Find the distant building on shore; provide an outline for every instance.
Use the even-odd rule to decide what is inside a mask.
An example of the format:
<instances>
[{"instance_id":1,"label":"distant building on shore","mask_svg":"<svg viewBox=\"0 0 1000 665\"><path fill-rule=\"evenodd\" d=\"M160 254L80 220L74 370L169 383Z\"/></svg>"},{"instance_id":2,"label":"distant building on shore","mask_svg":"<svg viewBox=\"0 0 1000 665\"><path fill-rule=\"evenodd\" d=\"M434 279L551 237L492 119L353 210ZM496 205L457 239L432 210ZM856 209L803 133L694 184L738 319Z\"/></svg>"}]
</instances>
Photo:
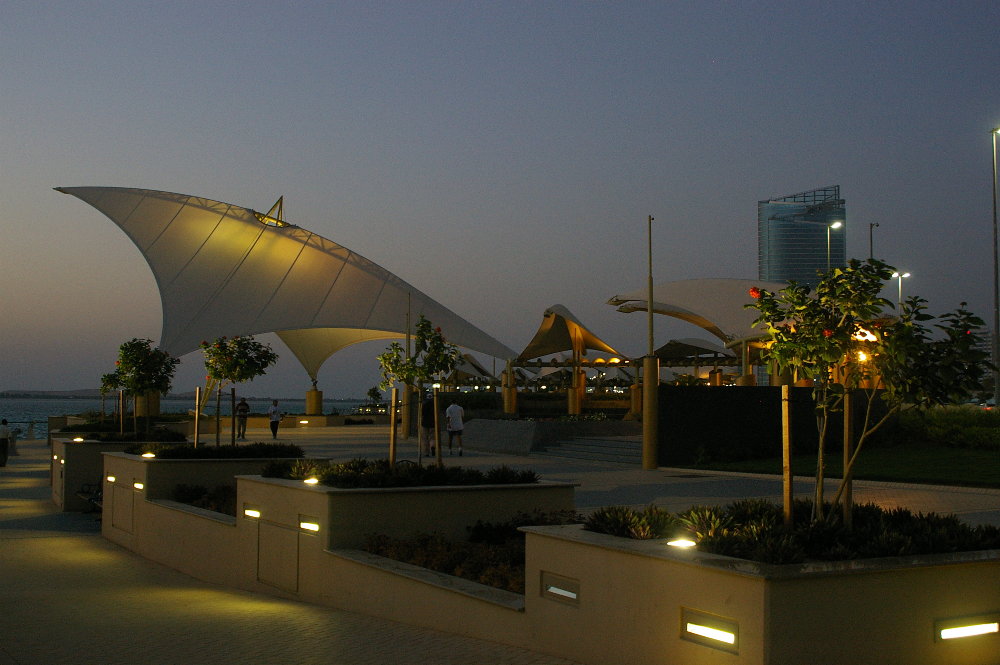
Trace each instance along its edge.
<instances>
[{"instance_id":1,"label":"distant building on shore","mask_svg":"<svg viewBox=\"0 0 1000 665\"><path fill-rule=\"evenodd\" d=\"M758 280L780 282L792 280L802 284L816 285L818 281L818 274L832 268L846 265L846 219L845 202L840 195L840 186L836 185L785 196L758 201Z\"/></svg>"}]
</instances>

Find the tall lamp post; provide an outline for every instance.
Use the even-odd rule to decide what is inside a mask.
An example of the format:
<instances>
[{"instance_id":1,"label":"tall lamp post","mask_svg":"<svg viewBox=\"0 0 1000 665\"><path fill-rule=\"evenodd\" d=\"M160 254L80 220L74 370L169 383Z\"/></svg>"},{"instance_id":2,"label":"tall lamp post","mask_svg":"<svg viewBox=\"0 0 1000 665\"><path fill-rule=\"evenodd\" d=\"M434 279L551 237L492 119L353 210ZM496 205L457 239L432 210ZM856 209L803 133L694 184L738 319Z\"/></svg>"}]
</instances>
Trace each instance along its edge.
<instances>
[{"instance_id":1,"label":"tall lamp post","mask_svg":"<svg viewBox=\"0 0 1000 665\"><path fill-rule=\"evenodd\" d=\"M869 256L870 260L874 258L873 249L873 228L879 227L878 221L873 223L869 223L870 230L869 233L869 250L870 248Z\"/></svg>"},{"instance_id":2,"label":"tall lamp post","mask_svg":"<svg viewBox=\"0 0 1000 665\"><path fill-rule=\"evenodd\" d=\"M840 228L842 225L842 221L835 221L827 226L827 273L831 268L831 230Z\"/></svg>"},{"instance_id":3,"label":"tall lamp post","mask_svg":"<svg viewBox=\"0 0 1000 665\"><path fill-rule=\"evenodd\" d=\"M992 227L993 243L992 247L993 257L993 298L992 361L994 365L993 376L994 404L1000 403L1000 277L998 277L998 236L997 213L997 136L1000 132L1000 126L991 130L993 152L992 167Z\"/></svg>"},{"instance_id":4,"label":"tall lamp post","mask_svg":"<svg viewBox=\"0 0 1000 665\"><path fill-rule=\"evenodd\" d=\"M648 216L648 299L647 306L648 352L643 361L643 396L642 419L643 427L642 450L642 468L647 470L656 469L658 465L658 402L659 362L655 354L653 330L653 288L652 265L652 228L653 216Z\"/></svg>"},{"instance_id":5,"label":"tall lamp post","mask_svg":"<svg viewBox=\"0 0 1000 665\"><path fill-rule=\"evenodd\" d=\"M897 306L898 310L901 310L902 302L902 280L911 276L909 272L902 273L894 272L891 277L898 280L898 293Z\"/></svg>"}]
</instances>

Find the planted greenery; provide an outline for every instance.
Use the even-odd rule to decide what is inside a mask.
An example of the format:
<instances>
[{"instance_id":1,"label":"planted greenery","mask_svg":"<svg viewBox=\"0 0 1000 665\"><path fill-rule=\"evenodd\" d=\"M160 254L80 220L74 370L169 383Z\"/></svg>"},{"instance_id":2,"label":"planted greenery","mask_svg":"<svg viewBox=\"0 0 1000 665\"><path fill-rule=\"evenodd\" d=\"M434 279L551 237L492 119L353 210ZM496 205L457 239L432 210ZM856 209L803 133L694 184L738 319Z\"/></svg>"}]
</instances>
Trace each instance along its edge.
<instances>
[{"instance_id":1,"label":"planted greenery","mask_svg":"<svg viewBox=\"0 0 1000 665\"><path fill-rule=\"evenodd\" d=\"M525 539L519 527L576 523L581 519L571 511L558 511L550 513L536 511L530 514L520 513L510 521L499 523L479 522L467 529L469 536L467 541L451 541L438 534L419 534L407 539L393 538L383 535L369 535L365 549L375 554L517 593L524 593Z\"/></svg>"},{"instance_id":2,"label":"planted greenery","mask_svg":"<svg viewBox=\"0 0 1000 665\"><path fill-rule=\"evenodd\" d=\"M174 488L173 497L175 501L232 516L236 516L236 500L237 496L236 489L230 485L220 485L210 489L200 485L179 484Z\"/></svg>"},{"instance_id":3,"label":"planted greenery","mask_svg":"<svg viewBox=\"0 0 1000 665\"><path fill-rule=\"evenodd\" d=\"M698 506L673 515L652 506L642 511L622 506L610 506L594 512L584 525L587 530L636 539L664 538L684 536L697 542L697 550L768 563L776 564L934 554L995 549L1000 548L1000 528L992 526L969 526L953 515L915 513L903 508L885 510L872 503L853 506L853 526L849 530L835 515L825 521L809 522L812 506L810 501L798 500L794 502L795 526L789 530L783 527L782 507L763 500L741 500L723 507Z\"/></svg>"},{"instance_id":4,"label":"planted greenery","mask_svg":"<svg viewBox=\"0 0 1000 665\"><path fill-rule=\"evenodd\" d=\"M159 459L228 459L301 458L305 456L302 448L291 444L269 443L254 443L238 446L211 446L175 445L156 443L152 445L134 445L126 448L125 453L140 455L147 453L152 453Z\"/></svg>"},{"instance_id":5,"label":"planted greenery","mask_svg":"<svg viewBox=\"0 0 1000 665\"><path fill-rule=\"evenodd\" d=\"M359 458L347 462L334 464L321 461L310 460L299 463L273 464L268 466L263 473L266 477L273 477L302 480L315 477L319 484L340 488L372 488L438 486L457 486L499 484L529 484L538 482L539 478L532 470L516 470L506 466L496 467L486 472L462 467L420 466L411 463L391 465L388 459L370 460Z\"/></svg>"}]
</instances>

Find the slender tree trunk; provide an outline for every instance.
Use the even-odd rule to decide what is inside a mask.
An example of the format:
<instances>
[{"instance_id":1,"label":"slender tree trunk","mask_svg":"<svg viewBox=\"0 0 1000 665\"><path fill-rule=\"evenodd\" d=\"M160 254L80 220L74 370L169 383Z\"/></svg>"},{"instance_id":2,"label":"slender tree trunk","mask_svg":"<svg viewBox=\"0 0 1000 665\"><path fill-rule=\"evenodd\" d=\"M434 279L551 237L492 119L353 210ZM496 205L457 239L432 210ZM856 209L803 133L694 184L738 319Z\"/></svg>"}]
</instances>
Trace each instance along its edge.
<instances>
[{"instance_id":1,"label":"slender tree trunk","mask_svg":"<svg viewBox=\"0 0 1000 665\"><path fill-rule=\"evenodd\" d=\"M221 445L221 398L222 386L220 381L217 391L216 410L216 428L215 426L216 443L217 447Z\"/></svg>"},{"instance_id":2,"label":"slender tree trunk","mask_svg":"<svg viewBox=\"0 0 1000 665\"><path fill-rule=\"evenodd\" d=\"M234 385L231 389L231 445L236 446L236 390Z\"/></svg>"}]
</instances>

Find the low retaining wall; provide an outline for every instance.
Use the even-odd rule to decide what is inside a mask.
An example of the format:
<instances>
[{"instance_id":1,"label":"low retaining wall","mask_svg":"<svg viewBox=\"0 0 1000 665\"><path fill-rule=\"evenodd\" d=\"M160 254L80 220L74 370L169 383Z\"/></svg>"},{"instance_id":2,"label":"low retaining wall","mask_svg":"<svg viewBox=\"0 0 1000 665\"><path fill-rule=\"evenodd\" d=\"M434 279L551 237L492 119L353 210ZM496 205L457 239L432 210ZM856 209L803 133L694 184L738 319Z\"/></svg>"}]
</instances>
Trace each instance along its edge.
<instances>
[{"instance_id":1,"label":"low retaining wall","mask_svg":"<svg viewBox=\"0 0 1000 665\"><path fill-rule=\"evenodd\" d=\"M674 548L661 541L637 541L584 531L580 526L527 527L526 610L537 630L536 648L588 663L626 662L641 665L731 663L769 665L842 665L846 663L904 663L908 665L997 665L1000 661L1000 633L945 641L935 632L948 620L966 618L968 623L1000 620L1000 551L775 566ZM717 637L731 636L732 643L688 631L689 623L718 630ZM608 626L614 626L614 639L609 639Z\"/></svg>"},{"instance_id":2,"label":"low retaining wall","mask_svg":"<svg viewBox=\"0 0 1000 665\"><path fill-rule=\"evenodd\" d=\"M86 441L76 442L69 438L54 437L51 441L50 470L51 498L54 504L65 512L91 510L93 505L87 500L76 495L85 484L97 486L103 482L103 452L120 452L131 444L125 443Z\"/></svg>"},{"instance_id":3,"label":"low retaining wall","mask_svg":"<svg viewBox=\"0 0 1000 665\"><path fill-rule=\"evenodd\" d=\"M214 583L307 601L544 652L590 664L633 663L640 665L835 665L876 662L915 665L1000 665L1000 633L942 640L943 627L1000 622L1000 551L778 566L673 548L662 541L637 541L584 531L581 526L526 527L526 594L522 597L350 549L336 549L362 534L422 530L424 523L445 524L456 507L476 499L431 489L443 503L423 504L411 492L339 490L253 476L237 478L239 517L233 518L148 496L143 479L154 480L158 463L118 453L104 454L106 474L116 479L105 486L104 537L156 561ZM536 489L535 502L566 500L558 489ZM502 507L509 503L500 493L484 503ZM524 486L510 486L511 497Z\"/></svg>"},{"instance_id":4,"label":"low retaining wall","mask_svg":"<svg viewBox=\"0 0 1000 665\"><path fill-rule=\"evenodd\" d=\"M477 418L464 423L463 447L473 450L519 455L528 455L531 451L542 450L547 446L573 437L632 436L641 434L641 423L630 421L540 421L518 420L494 420ZM443 433L443 438L446 442L447 433Z\"/></svg>"}]
</instances>

